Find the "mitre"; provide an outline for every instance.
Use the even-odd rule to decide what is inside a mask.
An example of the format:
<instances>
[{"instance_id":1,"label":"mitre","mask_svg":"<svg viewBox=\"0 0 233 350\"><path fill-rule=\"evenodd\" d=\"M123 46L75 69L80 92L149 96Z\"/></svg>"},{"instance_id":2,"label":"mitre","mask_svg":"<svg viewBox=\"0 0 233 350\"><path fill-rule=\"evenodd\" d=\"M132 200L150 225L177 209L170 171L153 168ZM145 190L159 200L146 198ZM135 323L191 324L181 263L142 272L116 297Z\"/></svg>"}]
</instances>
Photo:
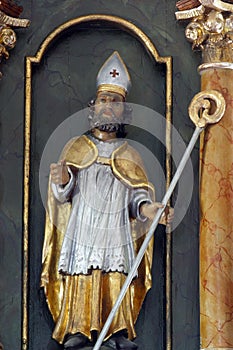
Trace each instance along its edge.
<instances>
[{"instance_id":1,"label":"mitre","mask_svg":"<svg viewBox=\"0 0 233 350\"><path fill-rule=\"evenodd\" d=\"M131 82L129 74L127 69L122 59L117 51L116 51L108 58L100 69L97 76L97 92L112 92L121 94L124 98L129 91L131 86Z\"/></svg>"}]
</instances>

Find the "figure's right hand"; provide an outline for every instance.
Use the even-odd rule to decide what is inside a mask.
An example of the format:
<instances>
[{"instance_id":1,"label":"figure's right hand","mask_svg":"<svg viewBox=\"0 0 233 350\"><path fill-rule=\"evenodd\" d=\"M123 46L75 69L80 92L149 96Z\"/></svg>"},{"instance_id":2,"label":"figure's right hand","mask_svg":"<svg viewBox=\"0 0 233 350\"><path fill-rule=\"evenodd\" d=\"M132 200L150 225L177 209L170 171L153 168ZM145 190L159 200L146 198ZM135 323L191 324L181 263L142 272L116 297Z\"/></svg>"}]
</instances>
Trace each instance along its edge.
<instances>
[{"instance_id":1,"label":"figure's right hand","mask_svg":"<svg viewBox=\"0 0 233 350\"><path fill-rule=\"evenodd\" d=\"M57 163L52 163L50 166L50 170L51 180L54 184L61 185L66 185L69 181L70 177L66 163L66 161L64 160L62 160Z\"/></svg>"}]
</instances>

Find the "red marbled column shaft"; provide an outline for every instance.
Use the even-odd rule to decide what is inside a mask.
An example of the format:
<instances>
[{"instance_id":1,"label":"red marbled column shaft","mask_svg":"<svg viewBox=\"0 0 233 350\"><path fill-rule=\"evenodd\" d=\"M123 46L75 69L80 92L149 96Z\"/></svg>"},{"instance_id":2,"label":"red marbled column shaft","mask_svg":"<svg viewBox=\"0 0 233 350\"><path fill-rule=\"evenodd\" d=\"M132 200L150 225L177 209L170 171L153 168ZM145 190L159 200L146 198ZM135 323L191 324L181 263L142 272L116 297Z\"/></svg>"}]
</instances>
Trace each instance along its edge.
<instances>
[{"instance_id":1,"label":"red marbled column shaft","mask_svg":"<svg viewBox=\"0 0 233 350\"><path fill-rule=\"evenodd\" d=\"M201 349L208 348L233 349L233 71L224 69L213 69L202 72L202 90L214 89L220 91L223 95L227 104L226 111L222 119L218 124L210 126L206 129L201 146L201 167L200 190L201 216L200 239L200 293L201 333Z\"/></svg>"}]
</instances>

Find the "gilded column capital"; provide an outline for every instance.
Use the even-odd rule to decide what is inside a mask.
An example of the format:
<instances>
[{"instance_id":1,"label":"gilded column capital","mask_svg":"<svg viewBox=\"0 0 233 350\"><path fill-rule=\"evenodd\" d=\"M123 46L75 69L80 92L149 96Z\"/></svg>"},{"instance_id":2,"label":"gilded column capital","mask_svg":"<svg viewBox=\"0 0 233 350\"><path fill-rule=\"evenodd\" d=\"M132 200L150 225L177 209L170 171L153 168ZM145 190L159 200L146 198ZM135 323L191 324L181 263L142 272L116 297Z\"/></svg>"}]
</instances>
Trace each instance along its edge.
<instances>
[{"instance_id":1,"label":"gilded column capital","mask_svg":"<svg viewBox=\"0 0 233 350\"><path fill-rule=\"evenodd\" d=\"M176 18L179 20L190 20L190 22L187 26L185 32L186 37L192 44L193 49L202 51L203 64L199 68L199 70L216 67L218 68L233 69L233 3L231 3L219 0L181 0L177 2L178 13L176 11Z\"/></svg>"}]
</instances>

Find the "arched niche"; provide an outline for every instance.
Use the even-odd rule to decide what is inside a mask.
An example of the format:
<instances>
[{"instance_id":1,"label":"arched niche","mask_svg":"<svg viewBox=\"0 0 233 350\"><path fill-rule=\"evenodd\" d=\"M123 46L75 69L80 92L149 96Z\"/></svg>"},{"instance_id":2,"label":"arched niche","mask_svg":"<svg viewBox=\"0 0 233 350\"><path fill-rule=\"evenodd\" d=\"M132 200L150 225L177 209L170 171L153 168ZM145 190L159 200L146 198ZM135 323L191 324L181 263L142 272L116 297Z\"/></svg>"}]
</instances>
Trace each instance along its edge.
<instances>
[{"instance_id":1,"label":"arched niche","mask_svg":"<svg viewBox=\"0 0 233 350\"><path fill-rule=\"evenodd\" d=\"M171 174L170 159L171 146L170 129L172 102L172 57L161 57L155 46L149 38L141 29L131 22L119 17L107 15L96 14L79 17L62 24L47 36L40 46L35 56L26 57L25 84L25 137L24 160L24 202L23 295L22 348L32 350L36 347L45 348L51 331L52 323L42 296L39 291L39 283L41 263L41 253L43 241L44 209L40 196L38 181L39 164L46 142L55 128L77 110L85 108L88 102L95 95L95 80L98 70L109 55L115 50L119 51L129 70L133 86L128 101L146 106L157 111L164 116L166 123L164 131L165 149L154 149L151 140L140 130L134 130L130 131L132 138L147 139L152 152L161 153L161 161L165 169L167 185L169 184ZM143 328L143 334L139 335L139 341L143 349L152 349L156 343L158 349L164 349L164 337L168 348L170 346L171 312L171 263L170 259L171 237L169 231L165 237L162 231L156 238L154 272L154 289L151 293L139 319L138 329ZM149 341L148 335L155 331L155 337Z\"/></svg>"}]
</instances>

